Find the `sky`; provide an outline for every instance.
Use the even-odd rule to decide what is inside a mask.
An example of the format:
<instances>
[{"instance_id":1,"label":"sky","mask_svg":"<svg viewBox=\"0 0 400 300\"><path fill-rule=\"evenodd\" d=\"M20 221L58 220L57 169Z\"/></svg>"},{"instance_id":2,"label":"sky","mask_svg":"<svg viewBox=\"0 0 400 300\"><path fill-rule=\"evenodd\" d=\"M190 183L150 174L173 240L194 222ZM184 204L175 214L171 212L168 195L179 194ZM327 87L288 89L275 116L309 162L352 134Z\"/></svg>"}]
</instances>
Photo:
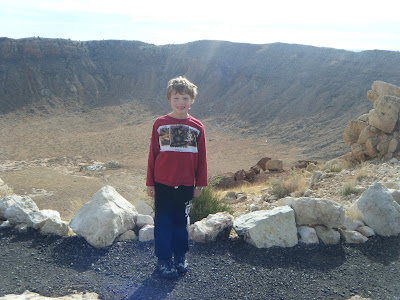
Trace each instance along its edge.
<instances>
[{"instance_id":1,"label":"sky","mask_svg":"<svg viewBox=\"0 0 400 300\"><path fill-rule=\"evenodd\" d=\"M0 0L0 37L7 37L16 39L29 37L60 38L82 41L93 40L135 40L158 45L179 44L200 40L220 40L241 43L264 44L279 42L358 51L378 49L383 50L400 51L400 21L398 0L362 0L336 0L332 1L316 0L240 0L199 0L195 1L169 0L50 0Z\"/></svg>"}]
</instances>

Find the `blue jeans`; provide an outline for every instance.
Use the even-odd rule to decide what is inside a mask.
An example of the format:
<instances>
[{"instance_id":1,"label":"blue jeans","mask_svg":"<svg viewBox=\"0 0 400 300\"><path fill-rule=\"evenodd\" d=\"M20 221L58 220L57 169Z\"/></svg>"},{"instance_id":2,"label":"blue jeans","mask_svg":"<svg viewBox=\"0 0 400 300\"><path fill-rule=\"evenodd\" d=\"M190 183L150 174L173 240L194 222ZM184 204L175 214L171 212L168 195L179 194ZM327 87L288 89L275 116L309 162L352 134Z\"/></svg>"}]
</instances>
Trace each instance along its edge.
<instances>
[{"instance_id":1,"label":"blue jeans","mask_svg":"<svg viewBox=\"0 0 400 300\"><path fill-rule=\"evenodd\" d=\"M185 186L173 187L165 185L159 183L155 183L155 229L154 233L155 243L155 255L160 259L168 259L172 258L172 255L181 256L185 254L189 249L189 243L187 226L187 222L194 190L194 186Z\"/></svg>"}]
</instances>

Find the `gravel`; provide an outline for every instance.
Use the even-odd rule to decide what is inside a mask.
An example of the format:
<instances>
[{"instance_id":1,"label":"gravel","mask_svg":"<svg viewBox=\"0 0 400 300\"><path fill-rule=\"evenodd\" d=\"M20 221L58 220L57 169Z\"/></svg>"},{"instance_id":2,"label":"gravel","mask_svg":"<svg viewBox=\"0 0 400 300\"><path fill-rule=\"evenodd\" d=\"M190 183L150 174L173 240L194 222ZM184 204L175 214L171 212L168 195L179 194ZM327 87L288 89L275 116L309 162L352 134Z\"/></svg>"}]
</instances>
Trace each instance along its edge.
<instances>
[{"instance_id":1,"label":"gravel","mask_svg":"<svg viewBox=\"0 0 400 300\"><path fill-rule=\"evenodd\" d=\"M153 242L142 243L137 241L119 242L105 249L95 249L82 238L77 236L66 238L55 236L45 236L31 229L22 234L10 228L2 228L0 232L0 297L9 294L22 294L26 289L46 296L58 297L77 292L96 292L100 299L348 299L355 295L373 299L400 299L400 237L392 237L388 238L377 236L362 244L316 245L309 246L300 244L290 248L279 248L259 249L239 239L234 239L205 244L193 243L187 257L190 263L190 268L187 274L171 279L160 278L154 271L156 260L154 256Z\"/></svg>"}]
</instances>

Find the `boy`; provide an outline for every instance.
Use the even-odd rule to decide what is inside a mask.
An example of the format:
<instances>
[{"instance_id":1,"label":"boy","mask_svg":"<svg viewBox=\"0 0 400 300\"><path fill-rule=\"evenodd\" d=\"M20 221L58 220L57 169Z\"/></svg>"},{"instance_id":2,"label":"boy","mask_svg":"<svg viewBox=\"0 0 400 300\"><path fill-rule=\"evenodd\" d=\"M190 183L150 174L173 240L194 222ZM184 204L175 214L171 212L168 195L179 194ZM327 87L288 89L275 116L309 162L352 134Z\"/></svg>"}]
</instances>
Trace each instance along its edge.
<instances>
[{"instance_id":1,"label":"boy","mask_svg":"<svg viewBox=\"0 0 400 300\"><path fill-rule=\"evenodd\" d=\"M203 187L208 185L206 147L206 141L204 127L200 121L192 117L188 112L197 95L197 86L192 83L184 77L177 77L169 81L167 87L167 97L173 112L156 119L153 126L148 160L147 179L146 183L148 196L155 198L155 229L154 233L155 243L155 254L158 258L157 270L162 277L174 277L187 271L188 266L185 255L189 248L187 224L187 219L190 209L192 199L200 196Z\"/></svg>"}]
</instances>

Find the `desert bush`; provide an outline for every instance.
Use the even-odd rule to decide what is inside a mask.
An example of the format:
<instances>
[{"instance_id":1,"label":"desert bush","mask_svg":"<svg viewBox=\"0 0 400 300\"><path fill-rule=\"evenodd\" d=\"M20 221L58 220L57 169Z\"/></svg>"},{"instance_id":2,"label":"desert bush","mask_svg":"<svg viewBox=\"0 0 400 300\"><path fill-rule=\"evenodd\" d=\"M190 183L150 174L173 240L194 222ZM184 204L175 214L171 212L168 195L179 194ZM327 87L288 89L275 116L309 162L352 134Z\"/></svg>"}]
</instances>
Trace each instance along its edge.
<instances>
[{"instance_id":1,"label":"desert bush","mask_svg":"<svg viewBox=\"0 0 400 300\"><path fill-rule=\"evenodd\" d=\"M348 182L342 187L341 192L342 195L345 196L352 194L356 194L358 193L358 189L355 187L354 183L350 182Z\"/></svg>"},{"instance_id":2,"label":"desert bush","mask_svg":"<svg viewBox=\"0 0 400 300\"><path fill-rule=\"evenodd\" d=\"M297 197L303 196L305 191L307 190L309 184L309 180L303 175L302 177L300 174L295 174L297 175L287 177L284 181L283 184L286 189L287 189L289 195L293 193Z\"/></svg>"},{"instance_id":3,"label":"desert bush","mask_svg":"<svg viewBox=\"0 0 400 300\"><path fill-rule=\"evenodd\" d=\"M369 176L367 171L362 168L363 169L360 169L356 172L355 177L357 181L361 181L365 179Z\"/></svg>"},{"instance_id":4,"label":"desert bush","mask_svg":"<svg viewBox=\"0 0 400 300\"><path fill-rule=\"evenodd\" d=\"M213 189L211 185L203 188L202 194L197 198L192 201L192 205L191 210L189 216L190 216L190 220L192 224L207 217L210 214L214 214L220 212L226 211L232 214L233 212L228 205L221 202L217 194Z\"/></svg>"},{"instance_id":5,"label":"desert bush","mask_svg":"<svg viewBox=\"0 0 400 300\"><path fill-rule=\"evenodd\" d=\"M288 195L289 195L289 190L285 187L284 182L282 179L279 179L275 178L271 180L270 185L270 194L275 196L279 198L282 198Z\"/></svg>"},{"instance_id":6,"label":"desert bush","mask_svg":"<svg viewBox=\"0 0 400 300\"><path fill-rule=\"evenodd\" d=\"M334 173L338 173L345 169L345 164L342 160L338 159L333 159L325 163L324 168L325 171L327 172Z\"/></svg>"}]
</instances>

